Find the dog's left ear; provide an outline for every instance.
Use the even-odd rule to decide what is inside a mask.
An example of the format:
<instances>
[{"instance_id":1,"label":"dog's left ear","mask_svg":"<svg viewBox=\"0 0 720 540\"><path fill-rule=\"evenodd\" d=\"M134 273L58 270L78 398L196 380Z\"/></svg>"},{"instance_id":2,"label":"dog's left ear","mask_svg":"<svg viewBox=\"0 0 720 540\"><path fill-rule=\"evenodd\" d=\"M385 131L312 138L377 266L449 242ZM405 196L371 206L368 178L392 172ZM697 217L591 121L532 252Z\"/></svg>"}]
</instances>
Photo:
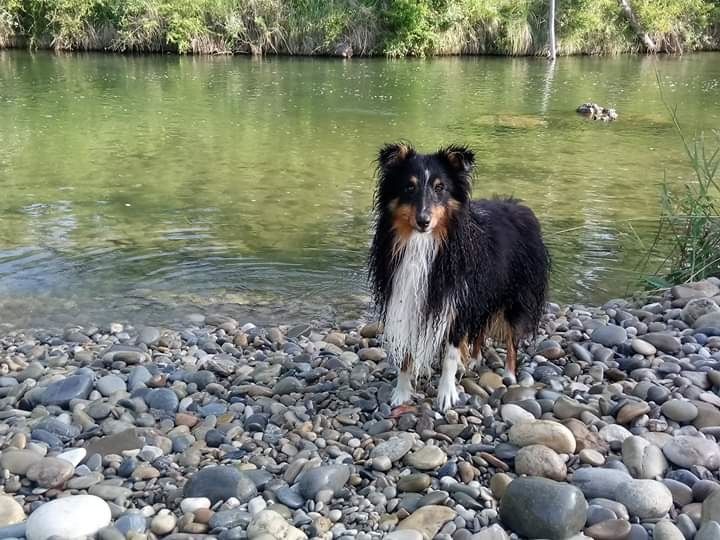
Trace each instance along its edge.
<instances>
[{"instance_id":1,"label":"dog's left ear","mask_svg":"<svg viewBox=\"0 0 720 540\"><path fill-rule=\"evenodd\" d=\"M475 156L473 151L464 146L453 145L440 149L437 153L438 157L447 163L452 170L457 173L470 174L474 168L475 162Z\"/></svg>"},{"instance_id":2,"label":"dog's left ear","mask_svg":"<svg viewBox=\"0 0 720 540\"><path fill-rule=\"evenodd\" d=\"M415 155L415 150L409 143L401 142L400 143L388 144L382 147L379 152L377 161L380 168L385 170L397 165L403 161L410 158Z\"/></svg>"}]
</instances>

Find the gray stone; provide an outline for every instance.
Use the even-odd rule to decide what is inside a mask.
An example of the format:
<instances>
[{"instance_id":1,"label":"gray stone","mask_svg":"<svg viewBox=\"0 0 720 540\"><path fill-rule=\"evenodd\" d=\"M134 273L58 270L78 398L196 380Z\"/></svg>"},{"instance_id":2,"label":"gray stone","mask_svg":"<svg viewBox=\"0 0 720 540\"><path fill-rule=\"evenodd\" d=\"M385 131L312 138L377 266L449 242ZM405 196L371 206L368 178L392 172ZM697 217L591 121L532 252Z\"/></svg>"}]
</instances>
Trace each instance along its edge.
<instances>
[{"instance_id":1,"label":"gray stone","mask_svg":"<svg viewBox=\"0 0 720 540\"><path fill-rule=\"evenodd\" d=\"M413 437L408 434L403 434L399 436L392 437L386 441L382 442L372 449L370 456L374 458L378 456L387 456L393 462L399 461L401 459L412 449L413 443Z\"/></svg>"},{"instance_id":2,"label":"gray stone","mask_svg":"<svg viewBox=\"0 0 720 540\"><path fill-rule=\"evenodd\" d=\"M701 316L697 319L693 325L693 328L697 329L706 328L720 328L720 312L712 312Z\"/></svg>"},{"instance_id":3,"label":"gray stone","mask_svg":"<svg viewBox=\"0 0 720 540\"><path fill-rule=\"evenodd\" d=\"M119 376L110 374L103 377L98 380L95 385L98 391L104 396L109 396L117 392L126 390L126 382Z\"/></svg>"},{"instance_id":4,"label":"gray stone","mask_svg":"<svg viewBox=\"0 0 720 540\"><path fill-rule=\"evenodd\" d=\"M680 423L688 423L693 421L698 415L698 409L692 402L685 400L675 399L671 399L662 404L661 411L667 418Z\"/></svg>"},{"instance_id":5,"label":"gray stone","mask_svg":"<svg viewBox=\"0 0 720 540\"><path fill-rule=\"evenodd\" d=\"M350 476L350 468L345 465L327 465L308 470L303 473L298 482L301 495L309 500L315 499L319 492L327 490L337 496L344 487Z\"/></svg>"},{"instance_id":6,"label":"gray stone","mask_svg":"<svg viewBox=\"0 0 720 540\"><path fill-rule=\"evenodd\" d=\"M633 479L628 473L619 470L603 468L582 468L575 471L571 482L580 489L588 499L600 498L613 499L618 486Z\"/></svg>"},{"instance_id":7,"label":"gray stone","mask_svg":"<svg viewBox=\"0 0 720 540\"><path fill-rule=\"evenodd\" d=\"M662 520L656 524L653 533L653 540L685 540L684 536L680 530L670 521L666 520Z\"/></svg>"},{"instance_id":8,"label":"gray stone","mask_svg":"<svg viewBox=\"0 0 720 540\"><path fill-rule=\"evenodd\" d=\"M709 521L714 521L720 523L720 489L711 494L703 501L702 506L701 520L704 524Z\"/></svg>"},{"instance_id":9,"label":"gray stone","mask_svg":"<svg viewBox=\"0 0 720 540\"><path fill-rule=\"evenodd\" d=\"M214 513L209 522L210 528L224 528L229 529L237 527L247 527L251 520L251 515L248 511L237 508L233 509L223 510Z\"/></svg>"},{"instance_id":10,"label":"gray stone","mask_svg":"<svg viewBox=\"0 0 720 540\"><path fill-rule=\"evenodd\" d=\"M629 513L642 519L658 518L666 515L673 505L672 495L669 489L662 483L654 480L634 480L619 484L615 492L613 499L622 504L627 508Z\"/></svg>"},{"instance_id":11,"label":"gray stone","mask_svg":"<svg viewBox=\"0 0 720 540\"><path fill-rule=\"evenodd\" d=\"M159 329L151 326L147 326L142 329L138 337L138 341L145 344L149 346L154 345L159 341L161 335Z\"/></svg>"},{"instance_id":12,"label":"gray stone","mask_svg":"<svg viewBox=\"0 0 720 540\"><path fill-rule=\"evenodd\" d=\"M174 413L178 410L179 400L177 394L172 390L168 388L158 388L150 391L145 399L148 406L152 409L162 410L170 413Z\"/></svg>"},{"instance_id":13,"label":"gray stone","mask_svg":"<svg viewBox=\"0 0 720 540\"><path fill-rule=\"evenodd\" d=\"M129 512L124 514L117 519L114 525L116 529L117 529L127 537L131 533L144 533L147 527L147 521L145 517L138 512Z\"/></svg>"},{"instance_id":14,"label":"gray stone","mask_svg":"<svg viewBox=\"0 0 720 540\"><path fill-rule=\"evenodd\" d=\"M627 333L625 329L616 325L609 324L609 325L597 328L593 332L591 338L593 342L601 344L607 347L617 346L623 343L627 338Z\"/></svg>"},{"instance_id":15,"label":"gray stone","mask_svg":"<svg viewBox=\"0 0 720 540\"><path fill-rule=\"evenodd\" d=\"M45 406L54 405L66 407L72 399L86 399L91 391L93 386L92 376L84 374L70 376L50 384L45 388L40 397L40 402Z\"/></svg>"},{"instance_id":16,"label":"gray stone","mask_svg":"<svg viewBox=\"0 0 720 540\"><path fill-rule=\"evenodd\" d=\"M681 344L679 339L669 334L657 332L653 332L642 335L640 339L648 342L661 351L671 354L678 353L681 349Z\"/></svg>"},{"instance_id":17,"label":"gray stone","mask_svg":"<svg viewBox=\"0 0 720 540\"><path fill-rule=\"evenodd\" d=\"M720 539L720 524L715 521L707 521L702 524L700 528L695 535L694 540L716 540Z\"/></svg>"},{"instance_id":18,"label":"gray stone","mask_svg":"<svg viewBox=\"0 0 720 540\"><path fill-rule=\"evenodd\" d=\"M193 475L184 488L183 495L188 498L206 497L213 503L226 500L232 497L238 498L242 502L247 502L257 494L257 489L253 481L234 467L222 465L203 468Z\"/></svg>"},{"instance_id":19,"label":"gray stone","mask_svg":"<svg viewBox=\"0 0 720 540\"><path fill-rule=\"evenodd\" d=\"M634 478L651 479L660 476L667 470L668 464L661 449L641 437L633 436L624 440L622 444L622 458L630 473Z\"/></svg>"},{"instance_id":20,"label":"gray stone","mask_svg":"<svg viewBox=\"0 0 720 540\"><path fill-rule=\"evenodd\" d=\"M556 538L565 539L582 530L586 519L587 503L581 491L570 485L543 478L521 477L512 481L506 490L500 502L500 518L516 534L537 538Z\"/></svg>"}]
</instances>

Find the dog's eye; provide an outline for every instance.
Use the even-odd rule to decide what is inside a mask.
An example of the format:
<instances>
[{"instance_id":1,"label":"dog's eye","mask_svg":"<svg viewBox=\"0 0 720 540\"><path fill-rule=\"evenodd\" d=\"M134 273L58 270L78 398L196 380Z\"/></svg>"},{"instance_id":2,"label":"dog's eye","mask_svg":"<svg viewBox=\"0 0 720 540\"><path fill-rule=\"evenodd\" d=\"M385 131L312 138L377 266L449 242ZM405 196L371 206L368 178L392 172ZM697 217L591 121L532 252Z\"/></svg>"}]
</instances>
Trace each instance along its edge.
<instances>
[{"instance_id":1,"label":"dog's eye","mask_svg":"<svg viewBox=\"0 0 720 540\"><path fill-rule=\"evenodd\" d=\"M443 192L445 188L445 185L441 182L439 182L435 184L434 187L435 192L439 194Z\"/></svg>"},{"instance_id":2,"label":"dog's eye","mask_svg":"<svg viewBox=\"0 0 720 540\"><path fill-rule=\"evenodd\" d=\"M405 190L406 193L412 193L414 192L416 188L414 184L411 183L406 185Z\"/></svg>"}]
</instances>

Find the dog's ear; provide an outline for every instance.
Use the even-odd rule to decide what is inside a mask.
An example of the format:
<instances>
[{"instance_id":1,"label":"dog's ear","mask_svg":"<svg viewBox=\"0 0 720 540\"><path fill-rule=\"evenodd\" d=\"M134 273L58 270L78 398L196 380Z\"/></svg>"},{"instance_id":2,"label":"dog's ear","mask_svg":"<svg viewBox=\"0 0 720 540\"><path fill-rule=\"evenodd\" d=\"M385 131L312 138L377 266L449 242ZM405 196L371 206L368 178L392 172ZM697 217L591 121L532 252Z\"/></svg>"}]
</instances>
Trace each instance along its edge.
<instances>
[{"instance_id":1,"label":"dog's ear","mask_svg":"<svg viewBox=\"0 0 720 540\"><path fill-rule=\"evenodd\" d=\"M396 165L409 158L415 155L415 151L411 145L407 143L401 142L402 143L387 144L380 149L378 157L378 164L380 169L385 170Z\"/></svg>"},{"instance_id":2,"label":"dog's ear","mask_svg":"<svg viewBox=\"0 0 720 540\"><path fill-rule=\"evenodd\" d=\"M441 149L437 152L437 157L446 162L449 167L456 173L469 174L472 172L475 164L475 156L473 151L465 146L452 145Z\"/></svg>"}]
</instances>

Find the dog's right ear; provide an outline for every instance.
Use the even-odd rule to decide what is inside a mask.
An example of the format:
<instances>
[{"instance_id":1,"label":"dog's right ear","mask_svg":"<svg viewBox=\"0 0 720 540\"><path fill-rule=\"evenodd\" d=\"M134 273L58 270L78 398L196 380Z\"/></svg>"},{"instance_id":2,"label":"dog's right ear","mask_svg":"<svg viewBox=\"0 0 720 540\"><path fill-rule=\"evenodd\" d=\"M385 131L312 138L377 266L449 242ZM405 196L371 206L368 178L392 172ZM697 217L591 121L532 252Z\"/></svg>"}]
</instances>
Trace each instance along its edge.
<instances>
[{"instance_id":1,"label":"dog's right ear","mask_svg":"<svg viewBox=\"0 0 720 540\"><path fill-rule=\"evenodd\" d=\"M385 170L397 165L403 161L415 155L415 151L412 146L406 143L396 143L394 144L387 144L380 149L378 157L378 164L380 169Z\"/></svg>"}]
</instances>

